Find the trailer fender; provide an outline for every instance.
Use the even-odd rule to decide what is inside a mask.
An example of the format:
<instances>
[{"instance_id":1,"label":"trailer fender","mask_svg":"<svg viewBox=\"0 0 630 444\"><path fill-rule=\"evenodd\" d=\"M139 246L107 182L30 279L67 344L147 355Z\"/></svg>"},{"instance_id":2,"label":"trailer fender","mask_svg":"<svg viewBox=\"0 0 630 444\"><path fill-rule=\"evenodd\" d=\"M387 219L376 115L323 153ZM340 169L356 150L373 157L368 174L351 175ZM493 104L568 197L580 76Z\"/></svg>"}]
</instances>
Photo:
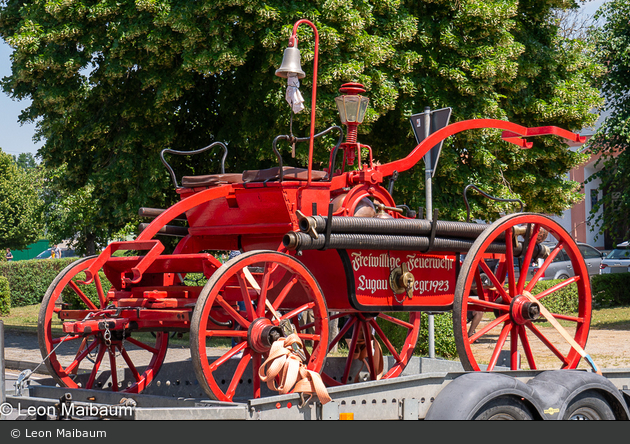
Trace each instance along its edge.
<instances>
[{"instance_id":1,"label":"trailer fender","mask_svg":"<svg viewBox=\"0 0 630 444\"><path fill-rule=\"evenodd\" d=\"M598 374L581 370L570 370L550 370L541 373L527 382L527 386L533 389L536 401L542 409L543 418L553 420L569 419L567 410L573 401L588 398L596 398L600 400L591 401L597 403L603 401L609 406L616 420L626 420L630 418L628 408L619 389L607 378ZM604 404L604 410L608 410Z\"/></svg>"},{"instance_id":2,"label":"trailer fender","mask_svg":"<svg viewBox=\"0 0 630 444\"><path fill-rule=\"evenodd\" d=\"M445 387L435 399L428 411L425 420L470 420L487 410L490 406L500 404L509 405L508 409L514 412L522 411L522 419L540 419L541 414L534 400L534 390L523 382L513 377L499 373L472 372L464 374L456 378ZM519 415L511 415L516 419Z\"/></svg>"}]
</instances>

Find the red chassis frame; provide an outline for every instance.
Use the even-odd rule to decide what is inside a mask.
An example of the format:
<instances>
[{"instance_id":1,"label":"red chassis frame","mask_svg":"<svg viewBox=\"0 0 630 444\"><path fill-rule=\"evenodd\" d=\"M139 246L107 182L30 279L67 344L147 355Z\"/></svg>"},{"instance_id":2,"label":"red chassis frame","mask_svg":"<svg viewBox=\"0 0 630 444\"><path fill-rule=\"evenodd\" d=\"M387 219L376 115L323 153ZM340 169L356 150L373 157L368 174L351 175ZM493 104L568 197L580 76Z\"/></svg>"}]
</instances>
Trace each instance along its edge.
<instances>
[{"instance_id":1,"label":"red chassis frame","mask_svg":"<svg viewBox=\"0 0 630 444\"><path fill-rule=\"evenodd\" d=\"M335 176L329 181L312 181L309 186L302 181L292 181L257 183L231 183L208 187L178 189L181 200L154 219L135 241L112 243L86 271L88 278L104 266L108 275L112 275L111 267L121 274L119 281L113 283L118 291L142 281L143 273L168 272L166 277L169 281L150 283L165 287L166 294L174 281L174 272L190 272L198 270L210 273L221 265L208 255L190 254L205 250L231 250L240 249L247 251L262 249L287 252L282 243L282 236L289 231L298 230L297 210L306 216L313 215L313 209L324 215L332 198L345 193L341 206L334 214L342 216L352 215L359 201L365 197L374 199L390 207L395 207L395 201L382 185L384 178L410 169L435 145L450 136L466 130L489 128L502 129L502 139L525 148L533 146L522 137L545 135L556 135L575 142L585 142L585 137L554 126L529 128L505 121L493 119L474 119L454 123L437 131L416 146L407 157L381 165L364 162L362 170L345 172ZM327 260L321 261L321 251L305 252L301 259L311 269L322 286L330 309L355 311L357 304L349 300L345 283L349 279L338 256L326 254ZM185 212L190 226L189 233L179 244L172 256L158 255L163 248L159 242L153 239L162 227ZM452 284L447 297L410 304L408 309L435 307L449 308L452 304ZM148 254L140 258L110 258L112 252L118 249L135 250L149 250ZM395 212L390 212L393 217L404 217ZM454 286L455 275L448 277Z\"/></svg>"}]
</instances>

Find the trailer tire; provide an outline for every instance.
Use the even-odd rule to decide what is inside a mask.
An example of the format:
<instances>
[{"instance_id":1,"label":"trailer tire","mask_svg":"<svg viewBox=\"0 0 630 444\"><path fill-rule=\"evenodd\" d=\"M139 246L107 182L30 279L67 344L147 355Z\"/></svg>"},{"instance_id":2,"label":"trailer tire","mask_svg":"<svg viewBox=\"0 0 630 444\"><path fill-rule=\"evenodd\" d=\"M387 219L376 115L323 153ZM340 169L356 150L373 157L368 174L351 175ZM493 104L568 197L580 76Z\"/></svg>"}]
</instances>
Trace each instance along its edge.
<instances>
[{"instance_id":1,"label":"trailer tire","mask_svg":"<svg viewBox=\"0 0 630 444\"><path fill-rule=\"evenodd\" d=\"M530 410L521 402L510 396L501 396L503 397L494 398L479 409L474 415L472 420L535 420Z\"/></svg>"},{"instance_id":2,"label":"trailer tire","mask_svg":"<svg viewBox=\"0 0 630 444\"><path fill-rule=\"evenodd\" d=\"M589 390L588 391L582 392L571 401L567 408L563 420L616 420L615 415L611 407L604 397L595 391Z\"/></svg>"},{"instance_id":3,"label":"trailer tire","mask_svg":"<svg viewBox=\"0 0 630 444\"><path fill-rule=\"evenodd\" d=\"M526 383L534 392L534 401L542 413L543 419L554 420L569 419L583 415L585 419L607 419L628 420L630 416L626 402L622 393L609 379L596 373L579 370L556 370L542 372Z\"/></svg>"},{"instance_id":4,"label":"trailer tire","mask_svg":"<svg viewBox=\"0 0 630 444\"><path fill-rule=\"evenodd\" d=\"M429 420L449 420L522 419L540 419L541 416L538 405L534 403L534 391L523 382L511 376L500 373L490 372L470 372L456 377L443 388L433 401L424 419Z\"/></svg>"}]
</instances>

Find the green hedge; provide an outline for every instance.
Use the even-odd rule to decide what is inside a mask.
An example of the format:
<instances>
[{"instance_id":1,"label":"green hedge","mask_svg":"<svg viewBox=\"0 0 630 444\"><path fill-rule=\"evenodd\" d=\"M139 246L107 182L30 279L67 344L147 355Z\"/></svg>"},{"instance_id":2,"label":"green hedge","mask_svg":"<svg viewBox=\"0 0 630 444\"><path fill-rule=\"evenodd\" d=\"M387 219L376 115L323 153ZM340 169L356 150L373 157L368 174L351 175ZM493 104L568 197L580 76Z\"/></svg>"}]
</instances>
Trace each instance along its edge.
<instances>
[{"instance_id":1,"label":"green hedge","mask_svg":"<svg viewBox=\"0 0 630 444\"><path fill-rule=\"evenodd\" d=\"M434 315L434 335L435 355L444 358L456 358L457 354L452 325L452 312L447 312ZM397 326L390 322L379 320L377 322L394 347L400 350L404 342L407 330ZM423 312L421 315L421 323L418 342L414 351L414 355L425 356L429 354L428 335L428 314ZM409 313L404 312L387 313L393 317L407 321L409 320Z\"/></svg>"},{"instance_id":2,"label":"green hedge","mask_svg":"<svg viewBox=\"0 0 630 444\"><path fill-rule=\"evenodd\" d=\"M11 303L11 294L8 279L0 275L0 315L8 315L10 311Z\"/></svg>"},{"instance_id":3,"label":"green hedge","mask_svg":"<svg viewBox=\"0 0 630 444\"><path fill-rule=\"evenodd\" d=\"M4 276L8 280L11 291L11 307L17 307L31 305L40 303L44 295L50 284L60 272L69 264L78 258L62 258L60 259L39 259L19 261L5 262L0 263L0 276Z\"/></svg>"},{"instance_id":4,"label":"green hedge","mask_svg":"<svg viewBox=\"0 0 630 444\"><path fill-rule=\"evenodd\" d=\"M575 284L571 284L556 291L542 300L544 307L552 313L565 314L577 313L578 309L578 298L577 287ZM544 281L539 281L533 289L532 294L536 295L549 288L563 281L561 280L548 280Z\"/></svg>"},{"instance_id":5,"label":"green hedge","mask_svg":"<svg viewBox=\"0 0 630 444\"><path fill-rule=\"evenodd\" d=\"M593 306L600 308L605 308L630 305L630 273L616 273L614 274L608 274L596 275L591 278L591 282L593 299Z\"/></svg>"}]
</instances>

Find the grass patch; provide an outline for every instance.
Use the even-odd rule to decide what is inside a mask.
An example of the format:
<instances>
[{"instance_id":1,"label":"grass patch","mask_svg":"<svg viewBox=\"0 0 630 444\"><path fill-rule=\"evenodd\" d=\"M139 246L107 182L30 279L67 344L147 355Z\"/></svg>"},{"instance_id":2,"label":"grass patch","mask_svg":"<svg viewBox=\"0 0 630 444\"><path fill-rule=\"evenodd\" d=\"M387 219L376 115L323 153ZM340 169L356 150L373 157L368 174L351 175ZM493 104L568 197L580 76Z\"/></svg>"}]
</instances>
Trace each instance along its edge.
<instances>
[{"instance_id":1,"label":"grass patch","mask_svg":"<svg viewBox=\"0 0 630 444\"><path fill-rule=\"evenodd\" d=\"M592 314L591 329L610 330L630 330L630 306L622 306L624 307L604 308L593 310Z\"/></svg>"},{"instance_id":2,"label":"grass patch","mask_svg":"<svg viewBox=\"0 0 630 444\"><path fill-rule=\"evenodd\" d=\"M4 323L5 331L12 331L24 333L30 333L37 334L37 327L40 304L32 305L12 308L10 314L2 316L0 318Z\"/></svg>"}]
</instances>

